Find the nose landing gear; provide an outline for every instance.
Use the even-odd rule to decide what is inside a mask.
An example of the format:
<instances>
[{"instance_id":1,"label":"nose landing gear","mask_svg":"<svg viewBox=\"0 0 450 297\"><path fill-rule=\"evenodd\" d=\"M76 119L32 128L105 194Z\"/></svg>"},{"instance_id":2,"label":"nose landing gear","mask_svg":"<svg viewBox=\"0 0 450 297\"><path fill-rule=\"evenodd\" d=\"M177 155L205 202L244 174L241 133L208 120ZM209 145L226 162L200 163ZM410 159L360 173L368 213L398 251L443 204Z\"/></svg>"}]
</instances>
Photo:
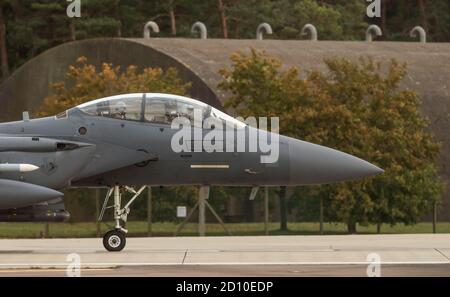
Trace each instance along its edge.
<instances>
[{"instance_id":1,"label":"nose landing gear","mask_svg":"<svg viewBox=\"0 0 450 297\"><path fill-rule=\"evenodd\" d=\"M98 219L100 221L102 220L105 210L109 208L114 208L115 229L109 231L104 235L103 240L103 244L106 250L112 252L122 251L126 244L126 233L129 231L124 228L127 221L127 218L130 212L130 206L139 196L143 192L147 186L143 186L136 192L133 188L129 187L122 187L127 191L134 194L134 195L126 205L121 209L121 189L119 186L115 186L109 189L104 201L100 215ZM107 206L109 199L114 192L114 204L111 206Z\"/></svg>"},{"instance_id":2,"label":"nose landing gear","mask_svg":"<svg viewBox=\"0 0 450 297\"><path fill-rule=\"evenodd\" d=\"M103 244L106 250L111 252L115 252L120 251L125 247L126 243L126 236L124 232L120 230L110 230L104 235L103 240Z\"/></svg>"}]
</instances>

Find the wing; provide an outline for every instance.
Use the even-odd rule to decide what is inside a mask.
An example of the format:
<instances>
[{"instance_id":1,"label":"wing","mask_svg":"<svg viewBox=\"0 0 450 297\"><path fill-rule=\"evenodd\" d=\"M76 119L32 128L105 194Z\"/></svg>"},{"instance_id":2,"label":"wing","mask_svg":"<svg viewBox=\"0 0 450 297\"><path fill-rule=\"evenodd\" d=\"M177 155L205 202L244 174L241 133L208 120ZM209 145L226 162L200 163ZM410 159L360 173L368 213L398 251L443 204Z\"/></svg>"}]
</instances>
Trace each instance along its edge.
<instances>
[{"instance_id":1,"label":"wing","mask_svg":"<svg viewBox=\"0 0 450 297\"><path fill-rule=\"evenodd\" d=\"M96 142L96 152L90 163L73 180L76 181L102 174L146 161L155 159L156 155L150 153L143 150L135 150L108 143Z\"/></svg>"}]
</instances>

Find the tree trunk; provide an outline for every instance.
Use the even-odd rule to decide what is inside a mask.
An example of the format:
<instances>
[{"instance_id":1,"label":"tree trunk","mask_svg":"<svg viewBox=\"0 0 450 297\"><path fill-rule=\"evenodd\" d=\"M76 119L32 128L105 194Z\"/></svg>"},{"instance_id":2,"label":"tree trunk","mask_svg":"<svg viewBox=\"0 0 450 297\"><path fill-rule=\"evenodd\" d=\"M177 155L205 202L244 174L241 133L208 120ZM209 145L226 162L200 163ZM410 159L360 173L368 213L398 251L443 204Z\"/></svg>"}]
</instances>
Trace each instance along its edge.
<instances>
[{"instance_id":1,"label":"tree trunk","mask_svg":"<svg viewBox=\"0 0 450 297\"><path fill-rule=\"evenodd\" d=\"M420 12L421 23L424 29L428 32L428 25L427 16L425 0L418 0L418 4Z\"/></svg>"},{"instance_id":2,"label":"tree trunk","mask_svg":"<svg viewBox=\"0 0 450 297\"><path fill-rule=\"evenodd\" d=\"M347 224L348 233L351 234L356 234L357 232L356 224L355 222L351 222Z\"/></svg>"},{"instance_id":3,"label":"tree trunk","mask_svg":"<svg viewBox=\"0 0 450 297\"><path fill-rule=\"evenodd\" d=\"M101 204L100 189L95 189L96 210L95 214L96 230L96 235L97 237L101 237L101 223L98 219L100 214L101 208Z\"/></svg>"},{"instance_id":4,"label":"tree trunk","mask_svg":"<svg viewBox=\"0 0 450 297\"><path fill-rule=\"evenodd\" d=\"M382 13L381 20L381 28L384 36L387 36L387 28L386 24L387 18L387 4L388 4L386 0L382 0L382 4L381 9Z\"/></svg>"},{"instance_id":5,"label":"tree trunk","mask_svg":"<svg viewBox=\"0 0 450 297\"><path fill-rule=\"evenodd\" d=\"M169 11L171 26L171 33L174 37L177 33L176 24L176 19L173 4L170 7Z\"/></svg>"},{"instance_id":6,"label":"tree trunk","mask_svg":"<svg viewBox=\"0 0 450 297\"><path fill-rule=\"evenodd\" d=\"M225 13L225 8L223 2L223 0L218 0L218 4L220 15L221 22L223 31L223 38L227 39L228 38L228 34L227 21Z\"/></svg>"},{"instance_id":7,"label":"tree trunk","mask_svg":"<svg viewBox=\"0 0 450 297\"><path fill-rule=\"evenodd\" d=\"M438 215L437 211L438 207L437 208L437 203L436 201L433 205L433 231L434 235L436 232L437 218L437 213Z\"/></svg>"},{"instance_id":8,"label":"tree trunk","mask_svg":"<svg viewBox=\"0 0 450 297\"><path fill-rule=\"evenodd\" d=\"M382 223L377 223L377 234L381 234L381 229Z\"/></svg>"},{"instance_id":9,"label":"tree trunk","mask_svg":"<svg viewBox=\"0 0 450 297\"><path fill-rule=\"evenodd\" d=\"M71 21L69 25L70 39L70 40L75 41L76 39L76 30L75 25L73 21Z\"/></svg>"},{"instance_id":10,"label":"tree trunk","mask_svg":"<svg viewBox=\"0 0 450 297\"><path fill-rule=\"evenodd\" d=\"M279 193L280 213L280 230L282 231L286 231L288 230L287 223L287 209L286 202L288 193L287 188L288 187L285 186L281 187Z\"/></svg>"},{"instance_id":11,"label":"tree trunk","mask_svg":"<svg viewBox=\"0 0 450 297\"><path fill-rule=\"evenodd\" d=\"M9 76L9 67L7 51L6 40L6 26L3 14L3 8L4 7L0 6L0 58L1 68L2 78L4 79Z\"/></svg>"}]
</instances>

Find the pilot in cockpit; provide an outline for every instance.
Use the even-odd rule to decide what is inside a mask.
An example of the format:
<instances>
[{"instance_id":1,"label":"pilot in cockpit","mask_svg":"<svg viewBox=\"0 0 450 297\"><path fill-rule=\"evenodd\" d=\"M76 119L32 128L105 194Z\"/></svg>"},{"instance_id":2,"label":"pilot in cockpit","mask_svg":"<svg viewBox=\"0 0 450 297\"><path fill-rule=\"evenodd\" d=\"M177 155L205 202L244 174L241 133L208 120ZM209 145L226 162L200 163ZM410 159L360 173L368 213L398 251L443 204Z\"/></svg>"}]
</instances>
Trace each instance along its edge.
<instances>
[{"instance_id":1,"label":"pilot in cockpit","mask_svg":"<svg viewBox=\"0 0 450 297\"><path fill-rule=\"evenodd\" d=\"M126 106L125 102L121 101L120 101L116 103L113 109L112 117L118 119L126 120Z\"/></svg>"}]
</instances>

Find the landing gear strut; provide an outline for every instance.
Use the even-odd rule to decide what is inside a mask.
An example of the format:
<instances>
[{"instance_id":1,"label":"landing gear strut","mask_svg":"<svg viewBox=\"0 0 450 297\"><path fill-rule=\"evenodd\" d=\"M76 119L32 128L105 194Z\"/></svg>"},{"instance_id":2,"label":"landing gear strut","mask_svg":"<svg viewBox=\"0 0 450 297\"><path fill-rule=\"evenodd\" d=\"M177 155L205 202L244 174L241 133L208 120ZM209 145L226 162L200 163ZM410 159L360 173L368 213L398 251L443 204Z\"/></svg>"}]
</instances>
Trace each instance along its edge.
<instances>
[{"instance_id":1,"label":"landing gear strut","mask_svg":"<svg viewBox=\"0 0 450 297\"><path fill-rule=\"evenodd\" d=\"M100 222L102 220L105 210L112 207L114 211L115 229L109 231L104 235L103 240L103 244L106 250L113 252L122 251L126 244L126 233L129 231L124 228L126 224L128 216L130 212L130 207L131 205L141 193L145 190L146 186L142 187L137 191L130 187L123 187L123 189L129 192L135 194L126 205L121 209L121 187L115 186L108 190L100 215L98 219ZM113 193L114 195L114 204L111 206L107 206L109 199Z\"/></svg>"}]
</instances>

